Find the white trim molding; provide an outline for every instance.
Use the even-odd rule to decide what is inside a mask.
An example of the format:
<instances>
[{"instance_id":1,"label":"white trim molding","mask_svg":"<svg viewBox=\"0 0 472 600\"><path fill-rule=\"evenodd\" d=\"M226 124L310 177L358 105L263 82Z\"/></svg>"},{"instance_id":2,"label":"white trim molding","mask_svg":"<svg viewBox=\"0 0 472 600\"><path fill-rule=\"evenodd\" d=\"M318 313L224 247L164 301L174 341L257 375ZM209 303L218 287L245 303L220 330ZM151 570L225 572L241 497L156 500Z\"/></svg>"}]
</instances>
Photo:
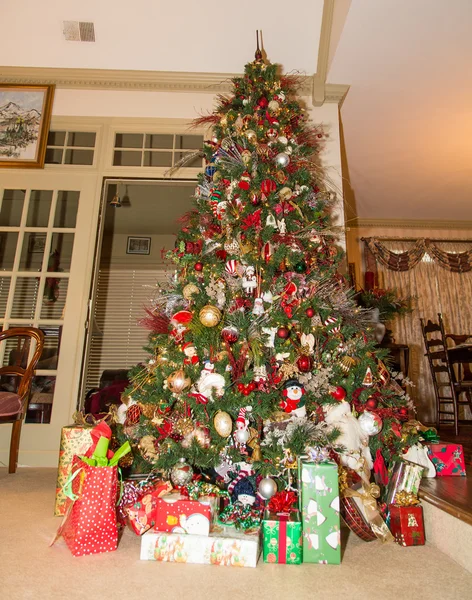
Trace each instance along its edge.
<instances>
[{"instance_id":1,"label":"white trim molding","mask_svg":"<svg viewBox=\"0 0 472 600\"><path fill-rule=\"evenodd\" d=\"M231 79L239 74L227 73L152 71L128 70L62 68L26 67L12 67L4 66L0 68L2 82L17 84L54 84L59 89L129 90L150 91L167 91L213 93L220 93L229 92L232 88ZM349 89L348 85L326 84L323 81L325 102L341 103ZM311 95L314 89L313 83L316 76L301 76L300 95Z\"/></svg>"},{"instance_id":2,"label":"white trim molding","mask_svg":"<svg viewBox=\"0 0 472 600\"><path fill-rule=\"evenodd\" d=\"M441 229L452 230L463 229L465 230L472 229L472 221L462 220L458 221L452 220L431 220L397 219L355 218L346 223L350 228L394 228L399 229L403 228L412 229Z\"/></svg>"}]
</instances>

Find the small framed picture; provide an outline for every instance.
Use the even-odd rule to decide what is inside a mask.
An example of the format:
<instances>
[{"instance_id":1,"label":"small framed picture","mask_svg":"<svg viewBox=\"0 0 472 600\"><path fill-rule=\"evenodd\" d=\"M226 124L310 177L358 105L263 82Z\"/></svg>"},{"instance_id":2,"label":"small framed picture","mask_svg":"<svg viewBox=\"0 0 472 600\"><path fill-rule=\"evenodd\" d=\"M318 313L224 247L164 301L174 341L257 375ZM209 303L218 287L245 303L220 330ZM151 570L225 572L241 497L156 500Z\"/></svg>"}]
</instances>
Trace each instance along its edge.
<instances>
[{"instance_id":1,"label":"small framed picture","mask_svg":"<svg viewBox=\"0 0 472 600\"><path fill-rule=\"evenodd\" d=\"M130 254L149 255L150 253L151 241L151 237L137 237L129 236L128 238L126 254Z\"/></svg>"},{"instance_id":2,"label":"small framed picture","mask_svg":"<svg viewBox=\"0 0 472 600\"><path fill-rule=\"evenodd\" d=\"M43 253L45 249L46 243L46 235L40 234L33 234L29 236L28 245L28 251L30 254L35 253Z\"/></svg>"},{"instance_id":3,"label":"small framed picture","mask_svg":"<svg viewBox=\"0 0 472 600\"><path fill-rule=\"evenodd\" d=\"M43 168L52 109L54 90L54 85L32 85L8 84L0 82L0 168Z\"/></svg>"}]
</instances>

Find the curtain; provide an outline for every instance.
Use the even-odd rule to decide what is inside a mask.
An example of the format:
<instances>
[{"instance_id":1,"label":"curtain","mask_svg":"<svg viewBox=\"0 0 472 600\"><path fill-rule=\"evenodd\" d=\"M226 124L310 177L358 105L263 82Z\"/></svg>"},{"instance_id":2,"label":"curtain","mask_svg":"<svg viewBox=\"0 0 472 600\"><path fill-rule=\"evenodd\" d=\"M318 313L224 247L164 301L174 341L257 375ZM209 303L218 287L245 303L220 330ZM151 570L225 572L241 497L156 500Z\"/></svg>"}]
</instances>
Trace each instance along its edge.
<instances>
[{"instance_id":1,"label":"curtain","mask_svg":"<svg viewBox=\"0 0 472 600\"><path fill-rule=\"evenodd\" d=\"M442 312L446 333L465 334L472 333L472 272L453 272L442 268L427 252L414 268L406 271L392 271L380 262L378 266L381 286L387 289L395 288L400 296L410 295L416 297L413 303L414 311L410 314L397 318L390 324L396 343L404 343L410 347L410 360L409 377L416 386L409 391L418 410L418 417L425 422L434 422L436 417L436 404L431 375L426 357L420 322L420 318L437 322L437 313ZM434 245L443 251L458 253L470 250L470 242L464 243L441 242ZM381 242L392 252L406 252L415 246L414 242ZM470 413L463 416L470 417Z\"/></svg>"}]
</instances>

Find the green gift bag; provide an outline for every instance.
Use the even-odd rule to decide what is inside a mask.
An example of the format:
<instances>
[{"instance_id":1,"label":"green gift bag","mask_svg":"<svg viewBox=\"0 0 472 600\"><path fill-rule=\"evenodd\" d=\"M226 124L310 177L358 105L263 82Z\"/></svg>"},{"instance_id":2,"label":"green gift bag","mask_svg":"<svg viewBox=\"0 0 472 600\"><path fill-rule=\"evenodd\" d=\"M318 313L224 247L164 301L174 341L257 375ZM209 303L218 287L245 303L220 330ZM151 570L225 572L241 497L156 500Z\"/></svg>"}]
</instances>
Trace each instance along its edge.
<instances>
[{"instance_id":1,"label":"green gift bag","mask_svg":"<svg viewBox=\"0 0 472 600\"><path fill-rule=\"evenodd\" d=\"M263 558L264 562L272 563L291 564L301 564L302 560L302 529L299 510L294 510L287 514L279 514L265 510L264 517L262 522L263 544Z\"/></svg>"},{"instance_id":2,"label":"green gift bag","mask_svg":"<svg viewBox=\"0 0 472 600\"><path fill-rule=\"evenodd\" d=\"M300 511L302 516L303 538L303 563L341 564L340 524L340 505L338 481L338 469L336 463L330 461L318 462L309 462L308 459L300 458L298 464L299 493Z\"/></svg>"}]
</instances>

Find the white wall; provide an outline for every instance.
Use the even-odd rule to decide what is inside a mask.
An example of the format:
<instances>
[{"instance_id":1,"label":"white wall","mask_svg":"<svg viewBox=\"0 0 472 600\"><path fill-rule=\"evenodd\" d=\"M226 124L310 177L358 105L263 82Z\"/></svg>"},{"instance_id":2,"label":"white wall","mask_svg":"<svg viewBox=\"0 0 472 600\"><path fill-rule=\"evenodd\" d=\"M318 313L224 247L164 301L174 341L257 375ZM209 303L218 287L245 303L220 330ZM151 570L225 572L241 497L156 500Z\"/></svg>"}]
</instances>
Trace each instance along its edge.
<instances>
[{"instance_id":1,"label":"white wall","mask_svg":"<svg viewBox=\"0 0 472 600\"><path fill-rule=\"evenodd\" d=\"M105 236L103 240L100 264L101 267L116 269L122 268L126 269L151 270L163 267L164 262L168 263L169 269L172 269L173 262L163 260L163 248L165 251L174 249L175 236L171 235L156 235L142 234L138 231L125 234L115 234L112 236ZM151 237L151 246L149 255L143 255L127 254L126 250L129 236L144 237Z\"/></svg>"}]
</instances>

